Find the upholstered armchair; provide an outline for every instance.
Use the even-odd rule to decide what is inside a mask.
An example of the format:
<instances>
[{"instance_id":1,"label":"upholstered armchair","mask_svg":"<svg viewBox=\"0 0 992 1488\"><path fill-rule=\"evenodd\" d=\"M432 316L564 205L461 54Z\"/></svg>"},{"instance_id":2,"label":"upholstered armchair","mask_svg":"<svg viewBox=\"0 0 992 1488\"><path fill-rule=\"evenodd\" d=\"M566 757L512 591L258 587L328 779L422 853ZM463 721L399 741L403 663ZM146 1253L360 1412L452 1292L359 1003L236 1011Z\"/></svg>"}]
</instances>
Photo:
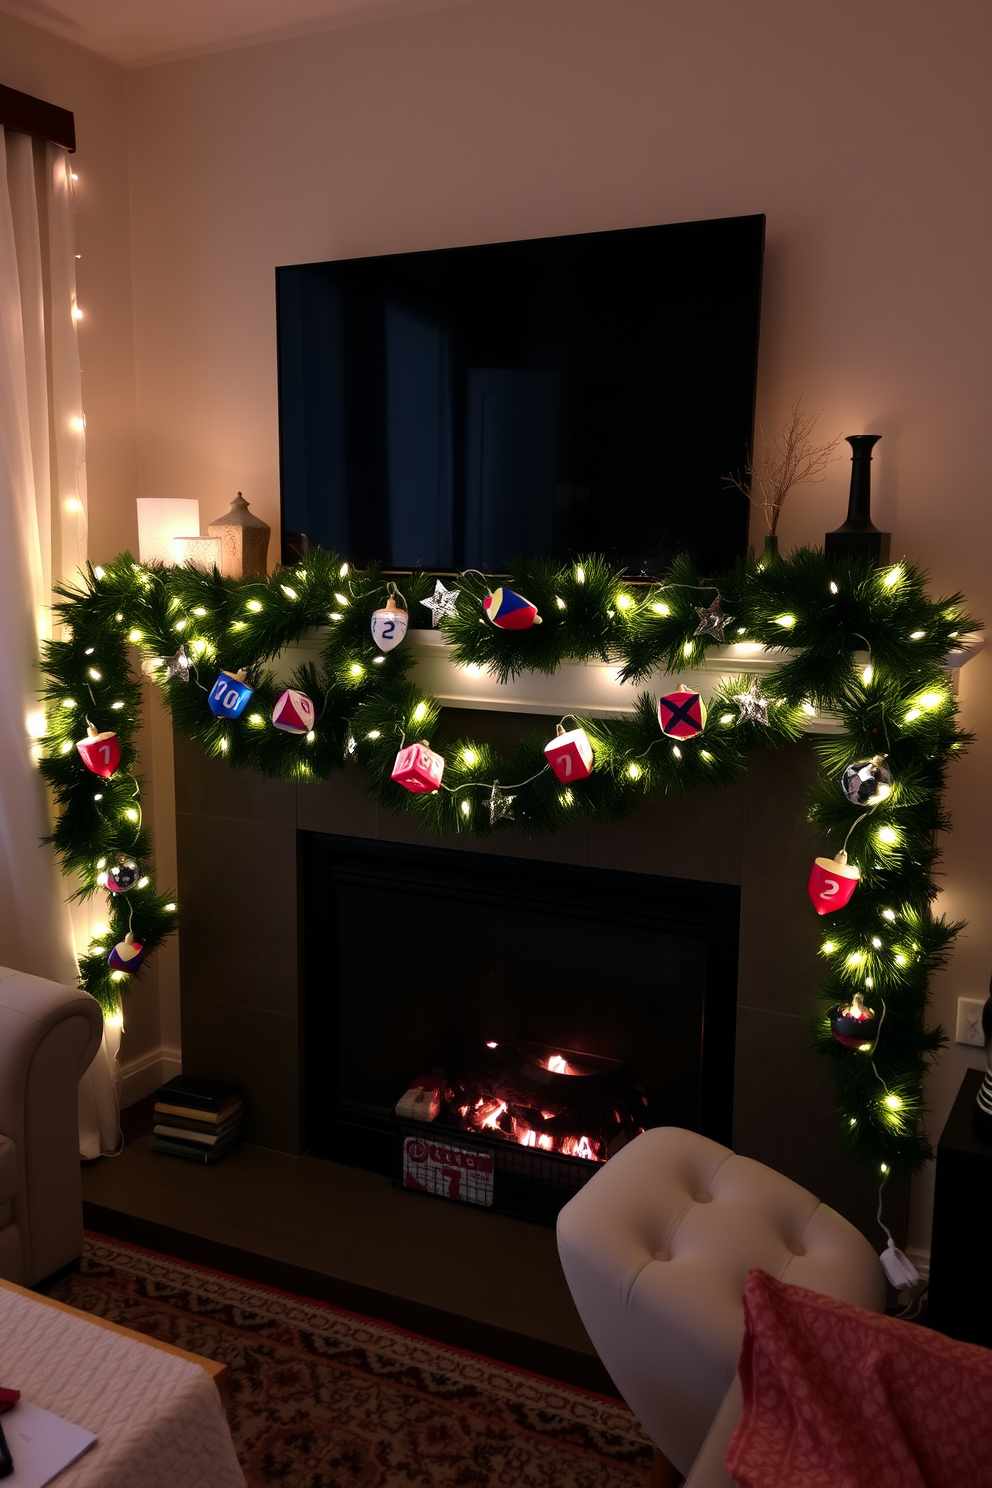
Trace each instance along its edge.
<instances>
[{"instance_id":1,"label":"upholstered armchair","mask_svg":"<svg viewBox=\"0 0 992 1488\"><path fill-rule=\"evenodd\" d=\"M558 1252L568 1284L585 1327L616 1386L668 1463L682 1475L689 1473L716 1417L711 1466L692 1480L701 1487L727 1482L721 1457L740 1412L740 1397L733 1385L744 1329L743 1292L751 1268L760 1268L775 1277L875 1312L883 1310L885 1279L874 1248L848 1221L791 1180L694 1132L668 1127L645 1131L606 1163L559 1213Z\"/></svg>"},{"instance_id":2,"label":"upholstered armchair","mask_svg":"<svg viewBox=\"0 0 992 1488\"><path fill-rule=\"evenodd\" d=\"M78 1081L95 1056L102 1037L102 1011L94 999L78 989L0 967L0 1277L30 1286L78 1258L82 1248L82 1215L78 1123Z\"/></svg>"}]
</instances>

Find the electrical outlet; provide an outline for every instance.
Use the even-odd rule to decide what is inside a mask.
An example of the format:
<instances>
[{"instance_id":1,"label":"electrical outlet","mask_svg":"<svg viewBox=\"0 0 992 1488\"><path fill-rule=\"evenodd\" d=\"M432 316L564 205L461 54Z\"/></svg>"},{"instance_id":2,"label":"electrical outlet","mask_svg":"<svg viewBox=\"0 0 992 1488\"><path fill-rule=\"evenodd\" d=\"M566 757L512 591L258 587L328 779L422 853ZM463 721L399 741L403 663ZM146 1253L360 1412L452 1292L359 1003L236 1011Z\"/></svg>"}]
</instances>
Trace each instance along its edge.
<instances>
[{"instance_id":1,"label":"electrical outlet","mask_svg":"<svg viewBox=\"0 0 992 1488\"><path fill-rule=\"evenodd\" d=\"M984 1047L984 1037L981 1020L985 999L958 997L955 1042L971 1046Z\"/></svg>"}]
</instances>

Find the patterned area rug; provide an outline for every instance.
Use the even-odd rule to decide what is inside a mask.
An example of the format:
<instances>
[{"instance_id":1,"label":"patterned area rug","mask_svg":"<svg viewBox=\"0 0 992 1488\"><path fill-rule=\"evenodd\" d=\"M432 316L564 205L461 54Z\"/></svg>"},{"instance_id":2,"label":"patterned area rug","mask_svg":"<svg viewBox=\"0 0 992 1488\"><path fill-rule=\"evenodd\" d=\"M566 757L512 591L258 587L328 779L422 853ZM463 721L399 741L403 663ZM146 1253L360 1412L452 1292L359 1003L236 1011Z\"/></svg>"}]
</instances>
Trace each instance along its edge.
<instances>
[{"instance_id":1,"label":"patterned area rug","mask_svg":"<svg viewBox=\"0 0 992 1488\"><path fill-rule=\"evenodd\" d=\"M302 1300L114 1241L87 1236L81 1271L54 1284L49 1294L76 1307L227 1364L232 1368L227 1415L249 1488L275 1483L285 1488L537 1488L645 1488L653 1451L631 1414L618 1403L450 1348L326 1305Z\"/></svg>"}]
</instances>

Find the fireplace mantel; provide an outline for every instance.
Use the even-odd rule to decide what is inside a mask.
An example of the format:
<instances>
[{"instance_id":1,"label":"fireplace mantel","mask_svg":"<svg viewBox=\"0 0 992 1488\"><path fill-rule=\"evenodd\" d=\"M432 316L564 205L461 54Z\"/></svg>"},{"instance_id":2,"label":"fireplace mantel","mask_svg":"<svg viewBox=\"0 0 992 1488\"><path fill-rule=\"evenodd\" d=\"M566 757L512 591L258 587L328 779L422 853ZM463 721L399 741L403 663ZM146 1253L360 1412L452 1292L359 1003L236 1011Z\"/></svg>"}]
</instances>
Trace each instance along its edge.
<instances>
[{"instance_id":1,"label":"fireplace mantel","mask_svg":"<svg viewBox=\"0 0 992 1488\"><path fill-rule=\"evenodd\" d=\"M798 653L786 648L768 651L758 644L745 642L712 648L701 666L674 675L659 671L637 683L621 682L617 666L598 661L566 662L552 675L527 670L503 685L481 667L456 665L451 658L451 646L439 630L417 629L409 631L405 642L416 660L411 677L443 706L469 709L562 717L570 714L606 718L631 712L641 691L668 692L683 684L707 697L723 682L747 674L768 677ZM296 644L285 649L275 663L278 676L286 678L302 662L318 662L325 632L313 629ZM981 651L985 643L980 635L968 635L944 660L955 689L960 668ZM810 714L804 731L818 735L844 732L843 719L828 710L818 710ZM862 669L869 661L868 651L852 653L855 665Z\"/></svg>"}]
</instances>

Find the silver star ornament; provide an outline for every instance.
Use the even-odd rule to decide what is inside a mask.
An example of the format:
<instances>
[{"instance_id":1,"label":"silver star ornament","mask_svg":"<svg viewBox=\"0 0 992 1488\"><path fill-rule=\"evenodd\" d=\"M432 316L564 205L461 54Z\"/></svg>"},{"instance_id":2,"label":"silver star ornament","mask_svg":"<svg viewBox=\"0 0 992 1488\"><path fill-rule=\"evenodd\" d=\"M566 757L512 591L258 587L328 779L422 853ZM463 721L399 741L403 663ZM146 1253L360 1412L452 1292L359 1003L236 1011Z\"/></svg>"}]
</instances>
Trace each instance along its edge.
<instances>
[{"instance_id":1,"label":"silver star ornament","mask_svg":"<svg viewBox=\"0 0 992 1488\"><path fill-rule=\"evenodd\" d=\"M710 637L721 643L725 641L724 628L731 623L734 616L722 614L721 600L719 596L707 607L693 606L700 620L693 635Z\"/></svg>"},{"instance_id":2,"label":"silver star ornament","mask_svg":"<svg viewBox=\"0 0 992 1488\"><path fill-rule=\"evenodd\" d=\"M494 782L488 804L490 817L490 824L495 825L499 820L506 819L512 822L515 818L512 807L515 797L504 792L500 787L499 782Z\"/></svg>"},{"instance_id":3,"label":"silver star ornament","mask_svg":"<svg viewBox=\"0 0 992 1488\"><path fill-rule=\"evenodd\" d=\"M177 677L184 682L189 682L191 663L181 645L177 652L172 656L165 659L165 674L167 681Z\"/></svg>"},{"instance_id":4,"label":"silver star ornament","mask_svg":"<svg viewBox=\"0 0 992 1488\"><path fill-rule=\"evenodd\" d=\"M740 711L739 723L756 722L767 725L768 719L769 699L763 694L760 684L757 680L753 680L748 691L737 693L734 700Z\"/></svg>"},{"instance_id":5,"label":"silver star ornament","mask_svg":"<svg viewBox=\"0 0 992 1488\"><path fill-rule=\"evenodd\" d=\"M432 624L436 629L441 619L455 613L460 590L448 590L439 579L436 581L434 595L419 602L432 611Z\"/></svg>"}]
</instances>

